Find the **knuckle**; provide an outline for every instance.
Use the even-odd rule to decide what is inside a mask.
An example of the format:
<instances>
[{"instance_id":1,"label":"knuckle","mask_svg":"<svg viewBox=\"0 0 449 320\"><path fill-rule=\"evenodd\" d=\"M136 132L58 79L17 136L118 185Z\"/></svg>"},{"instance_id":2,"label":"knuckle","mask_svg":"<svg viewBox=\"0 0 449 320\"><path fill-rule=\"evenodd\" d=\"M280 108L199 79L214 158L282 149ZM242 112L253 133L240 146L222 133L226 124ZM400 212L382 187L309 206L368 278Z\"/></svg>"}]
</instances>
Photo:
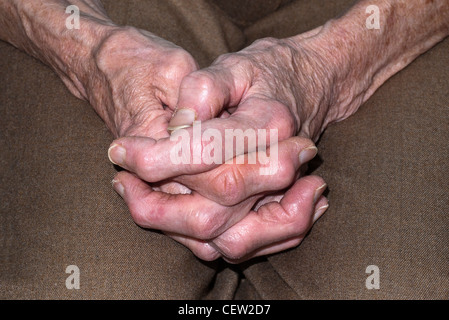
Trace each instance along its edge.
<instances>
[{"instance_id":1,"label":"knuckle","mask_svg":"<svg viewBox=\"0 0 449 320\"><path fill-rule=\"evenodd\" d=\"M268 47L279 44L280 40L273 37L264 37L266 38L259 39L254 42L253 45L256 46Z\"/></svg>"},{"instance_id":2,"label":"knuckle","mask_svg":"<svg viewBox=\"0 0 449 320\"><path fill-rule=\"evenodd\" d=\"M221 170L219 169L215 175L211 180L211 191L219 200L222 205L233 205L239 202L245 191L244 184L244 178L242 173L237 165L223 165Z\"/></svg>"},{"instance_id":3,"label":"knuckle","mask_svg":"<svg viewBox=\"0 0 449 320\"><path fill-rule=\"evenodd\" d=\"M133 194L133 199L127 203L131 216L134 222L138 225L145 228L153 228L159 225L162 220L166 212L164 208L164 203L168 200L171 195L168 194L164 197L160 198L158 202L151 202L151 206L146 197L153 191L145 191L135 192L130 186L130 194Z\"/></svg>"},{"instance_id":4,"label":"knuckle","mask_svg":"<svg viewBox=\"0 0 449 320\"><path fill-rule=\"evenodd\" d=\"M207 212L196 213L191 225L192 232L196 238L203 240L208 240L214 238L218 232L221 226L221 222L216 219L215 215Z\"/></svg>"},{"instance_id":5,"label":"knuckle","mask_svg":"<svg viewBox=\"0 0 449 320\"><path fill-rule=\"evenodd\" d=\"M285 215L283 216L284 218L284 223L290 225L295 235L299 235L303 233L309 229L310 221L310 215L303 210L299 209L301 208L301 204L304 201L300 201L299 204L299 208L298 208L287 210L284 209Z\"/></svg>"},{"instance_id":6,"label":"knuckle","mask_svg":"<svg viewBox=\"0 0 449 320\"><path fill-rule=\"evenodd\" d=\"M294 163L290 160L290 156L289 158L279 162L276 175L276 179L273 179L275 189L282 189L292 184L295 180L297 173Z\"/></svg>"},{"instance_id":7,"label":"knuckle","mask_svg":"<svg viewBox=\"0 0 449 320\"><path fill-rule=\"evenodd\" d=\"M225 258L231 261L239 261L249 253L248 249L243 240L241 235L237 233L232 235L232 237L221 241L218 246L221 253Z\"/></svg>"},{"instance_id":8,"label":"knuckle","mask_svg":"<svg viewBox=\"0 0 449 320\"><path fill-rule=\"evenodd\" d=\"M260 208L263 218L271 223L275 223L284 226L285 232L287 232L291 235L298 235L303 233L308 229L310 222L310 215L305 213L302 209L300 209L304 207L304 199L299 197L294 205L288 208L284 208L280 203L274 203L268 204Z\"/></svg>"},{"instance_id":9,"label":"knuckle","mask_svg":"<svg viewBox=\"0 0 449 320\"><path fill-rule=\"evenodd\" d=\"M139 175L146 176L146 172L147 172L150 167L151 169L152 158L147 154L142 154L135 158L135 170Z\"/></svg>"},{"instance_id":10,"label":"knuckle","mask_svg":"<svg viewBox=\"0 0 449 320\"><path fill-rule=\"evenodd\" d=\"M217 259L221 256L219 252L218 252L207 243L206 243L201 246L202 247L195 249L197 250L192 250L197 257L205 261L213 261Z\"/></svg>"},{"instance_id":11,"label":"knuckle","mask_svg":"<svg viewBox=\"0 0 449 320\"><path fill-rule=\"evenodd\" d=\"M278 130L278 139L283 140L287 138L292 137L296 132L297 124L292 113L289 108L284 105L284 103L276 102L271 105L270 111L269 109L270 115L270 122L268 125L269 128L276 129Z\"/></svg>"},{"instance_id":12,"label":"knuckle","mask_svg":"<svg viewBox=\"0 0 449 320\"><path fill-rule=\"evenodd\" d=\"M249 52L242 51L240 52L225 54L216 59L212 66L209 68L212 70L227 70L229 73L229 75L236 75L248 77L252 77L253 73L252 69L256 64L256 59L254 55Z\"/></svg>"},{"instance_id":13,"label":"knuckle","mask_svg":"<svg viewBox=\"0 0 449 320\"><path fill-rule=\"evenodd\" d=\"M167 62L161 68L161 72L166 79L169 80L178 82L191 72L196 69L196 66L194 60L189 53L183 50L179 49L173 49L165 58Z\"/></svg>"},{"instance_id":14,"label":"knuckle","mask_svg":"<svg viewBox=\"0 0 449 320\"><path fill-rule=\"evenodd\" d=\"M299 213L293 215L295 219L292 223L294 227L295 233L299 235L304 233L305 232L310 228L311 221L311 217L309 214Z\"/></svg>"},{"instance_id":15,"label":"knuckle","mask_svg":"<svg viewBox=\"0 0 449 320\"><path fill-rule=\"evenodd\" d=\"M175 65L186 66L191 66L193 63L194 65L194 60L192 56L186 51L182 49L177 49L173 51L172 52L171 57Z\"/></svg>"},{"instance_id":16,"label":"knuckle","mask_svg":"<svg viewBox=\"0 0 449 320\"><path fill-rule=\"evenodd\" d=\"M234 52L236 53L229 53L223 54L216 59L213 64L214 65L233 65L241 63L242 61L246 59L246 55L243 54L238 52Z\"/></svg>"},{"instance_id":17,"label":"knuckle","mask_svg":"<svg viewBox=\"0 0 449 320\"><path fill-rule=\"evenodd\" d=\"M185 77L182 83L183 87L189 88L193 88L201 91L202 94L209 93L210 93L215 83L213 74L210 72L205 70L201 70L201 71L194 72L190 74Z\"/></svg>"},{"instance_id":18,"label":"knuckle","mask_svg":"<svg viewBox=\"0 0 449 320\"><path fill-rule=\"evenodd\" d=\"M216 88L217 84L215 80L215 76L212 70L203 70L199 71L193 72L185 76L181 83L180 90L180 94L183 98L194 99L197 108L205 109L200 113L209 113L207 118L211 118L215 117L215 109L218 107L215 102L216 96Z\"/></svg>"},{"instance_id":19,"label":"knuckle","mask_svg":"<svg viewBox=\"0 0 449 320\"><path fill-rule=\"evenodd\" d=\"M132 218L134 222L138 225L142 227L149 227L148 222L148 220L145 211L144 211L142 206L139 201L132 201L132 202L128 204L129 210Z\"/></svg>"}]
</instances>

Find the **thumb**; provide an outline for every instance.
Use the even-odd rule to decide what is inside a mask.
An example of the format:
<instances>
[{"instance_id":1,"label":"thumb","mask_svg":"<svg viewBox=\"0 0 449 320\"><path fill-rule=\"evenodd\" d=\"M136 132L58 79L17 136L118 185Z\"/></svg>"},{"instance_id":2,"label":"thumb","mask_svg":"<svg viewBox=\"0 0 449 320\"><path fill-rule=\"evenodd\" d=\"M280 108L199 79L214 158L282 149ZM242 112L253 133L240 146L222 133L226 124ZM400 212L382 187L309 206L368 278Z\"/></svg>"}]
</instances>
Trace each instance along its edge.
<instances>
[{"instance_id":1,"label":"thumb","mask_svg":"<svg viewBox=\"0 0 449 320\"><path fill-rule=\"evenodd\" d=\"M168 126L168 130L172 131L191 126L196 119L202 121L217 117L226 108L238 105L244 94L248 86L249 81L244 77L240 77L230 68L225 68L219 65L215 65L208 68L191 73L182 80L180 87L177 108Z\"/></svg>"}]
</instances>

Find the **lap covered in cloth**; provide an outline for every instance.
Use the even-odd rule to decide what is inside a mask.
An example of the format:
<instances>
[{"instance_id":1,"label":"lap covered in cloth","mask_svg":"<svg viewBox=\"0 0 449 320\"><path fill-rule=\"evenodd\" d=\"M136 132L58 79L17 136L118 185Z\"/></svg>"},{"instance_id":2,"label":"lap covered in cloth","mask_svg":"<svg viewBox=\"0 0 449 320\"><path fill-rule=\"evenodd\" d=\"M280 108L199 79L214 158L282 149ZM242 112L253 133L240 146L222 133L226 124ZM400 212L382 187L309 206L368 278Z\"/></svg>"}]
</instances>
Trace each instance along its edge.
<instances>
[{"instance_id":1,"label":"lap covered in cloth","mask_svg":"<svg viewBox=\"0 0 449 320\"><path fill-rule=\"evenodd\" d=\"M447 299L449 284L449 199L448 195L449 159L449 38L430 50L388 81L351 118L329 127L318 142L319 155L312 170L328 182L330 208L314 226L301 245L288 251L236 265L229 265L222 261L204 262L196 258L189 250L160 233L143 229L135 225L123 201L113 190L110 183L116 171L107 159L107 149L113 137L88 104L73 97L50 69L6 43L0 43L0 149L0 218L1 238L0 299L369 299ZM103 2L111 18L119 24L127 24L148 30L181 46L191 53L204 68L220 54L237 51L259 38L291 36L311 29L338 15L354 2L347 0L330 1L282 0L252 1L197 0L107 1ZM66 289L67 266L77 266L80 273L80 289ZM365 282L373 270L368 266L376 266L380 274L378 289L368 289Z\"/></svg>"}]
</instances>

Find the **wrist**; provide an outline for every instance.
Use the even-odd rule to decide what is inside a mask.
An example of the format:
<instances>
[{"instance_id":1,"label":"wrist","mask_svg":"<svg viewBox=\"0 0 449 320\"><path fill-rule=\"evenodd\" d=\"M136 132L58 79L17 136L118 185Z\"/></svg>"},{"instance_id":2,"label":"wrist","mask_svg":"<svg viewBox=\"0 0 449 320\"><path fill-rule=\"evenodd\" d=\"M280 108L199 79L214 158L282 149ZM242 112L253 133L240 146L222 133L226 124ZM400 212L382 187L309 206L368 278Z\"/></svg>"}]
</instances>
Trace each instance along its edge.
<instances>
[{"instance_id":1,"label":"wrist","mask_svg":"<svg viewBox=\"0 0 449 320\"><path fill-rule=\"evenodd\" d=\"M327 100L328 104L323 122L323 131L329 124L343 120L355 113L364 100L365 95L371 83L373 67L369 64L367 52L359 52L359 50L364 50L362 43L356 41L347 33L345 29L334 20L330 20L320 28L320 32L314 36L305 40L306 46L313 52L316 58L325 74L321 76L327 81L327 94L331 97Z\"/></svg>"},{"instance_id":2,"label":"wrist","mask_svg":"<svg viewBox=\"0 0 449 320\"><path fill-rule=\"evenodd\" d=\"M322 26L306 33L291 38L301 51L306 52L313 71L309 73L304 84L307 92L314 92L315 101L311 101L316 108L307 115L312 118L309 125L310 136L316 139L325 129L329 124L343 120L356 112L360 106L386 79L382 69L388 62L387 58L377 51L371 52L370 42L364 37L363 32L354 27L354 19L343 19L337 20L331 20Z\"/></svg>"},{"instance_id":3,"label":"wrist","mask_svg":"<svg viewBox=\"0 0 449 320\"><path fill-rule=\"evenodd\" d=\"M299 122L299 135L304 136L316 141L329 123L333 122L333 110L337 105L339 94L338 90L339 66L334 57L328 55L323 52L326 45L325 41L316 37L322 30L323 26L305 33L285 39L294 49L293 57L294 69L296 74L297 86L301 93L297 98L297 103L294 112L298 114Z\"/></svg>"},{"instance_id":4,"label":"wrist","mask_svg":"<svg viewBox=\"0 0 449 320\"><path fill-rule=\"evenodd\" d=\"M449 3L444 0L436 0L431 3L423 0L416 0L404 2L375 0L376 1L360 1L355 5L344 15L336 19L331 20L313 32L308 32L308 37L296 36L304 45L310 47L312 52L324 63L331 80L331 91L334 96L329 106L324 125L343 120L355 113L362 104L387 80L406 66L418 56L449 35ZM367 7L374 4L379 9L379 28L369 28L367 24Z\"/></svg>"},{"instance_id":5,"label":"wrist","mask_svg":"<svg viewBox=\"0 0 449 320\"><path fill-rule=\"evenodd\" d=\"M72 93L81 99L88 99L87 87L95 67L92 58L93 53L100 44L103 38L116 27L101 9L86 6L85 1L76 1L70 1L70 4L78 5L82 9L80 13L79 29L67 27L66 22L70 15L66 11L67 2L53 1L37 1L33 2L23 1L14 2L14 10L10 11L17 15L16 19L19 23L19 27L12 29L12 36L6 40L51 67L60 77Z\"/></svg>"}]
</instances>

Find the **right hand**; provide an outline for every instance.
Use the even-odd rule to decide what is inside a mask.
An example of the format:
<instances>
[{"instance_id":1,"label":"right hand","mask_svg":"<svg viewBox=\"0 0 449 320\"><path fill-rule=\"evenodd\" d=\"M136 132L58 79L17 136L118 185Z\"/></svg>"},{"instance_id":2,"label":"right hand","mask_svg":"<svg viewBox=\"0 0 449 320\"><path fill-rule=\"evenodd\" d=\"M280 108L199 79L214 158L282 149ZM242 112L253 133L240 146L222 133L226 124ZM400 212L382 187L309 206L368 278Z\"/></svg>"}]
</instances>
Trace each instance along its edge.
<instances>
[{"instance_id":1,"label":"right hand","mask_svg":"<svg viewBox=\"0 0 449 320\"><path fill-rule=\"evenodd\" d=\"M100 114L112 132L116 137L127 136L144 136L156 139L169 137L167 130L168 123L176 107L179 87L182 79L188 74L197 69L197 63L189 53L183 49L146 31L130 27L120 27L113 30L104 38L93 55L94 68L88 84L86 86L88 99L91 104Z\"/></svg>"}]
</instances>

